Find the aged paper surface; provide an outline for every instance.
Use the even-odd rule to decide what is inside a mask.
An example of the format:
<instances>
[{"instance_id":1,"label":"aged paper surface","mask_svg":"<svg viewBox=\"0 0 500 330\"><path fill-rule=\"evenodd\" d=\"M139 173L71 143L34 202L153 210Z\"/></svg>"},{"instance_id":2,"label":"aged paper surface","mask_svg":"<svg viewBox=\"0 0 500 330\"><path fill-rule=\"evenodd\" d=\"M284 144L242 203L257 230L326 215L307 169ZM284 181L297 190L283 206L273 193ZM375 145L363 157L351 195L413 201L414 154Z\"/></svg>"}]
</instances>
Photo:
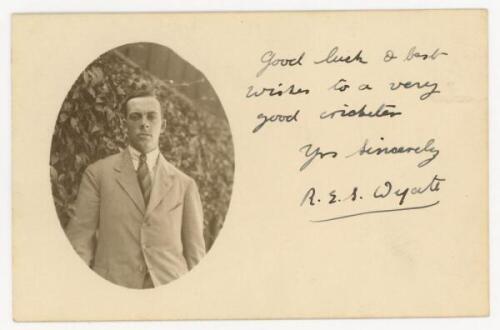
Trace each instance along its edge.
<instances>
[{"instance_id":1,"label":"aged paper surface","mask_svg":"<svg viewBox=\"0 0 500 330\"><path fill-rule=\"evenodd\" d=\"M15 320L129 320L465 316L488 316L488 266L487 13L481 10L402 11L280 13L13 15L12 73L13 77L13 306ZM132 42L152 42L167 46L203 72L220 98L230 125L235 151L235 173L232 197L224 226L210 252L192 271L172 283L150 290L132 290L111 284L88 269L73 251L57 219L49 178L49 157L53 130L62 102L76 78L88 64L110 49Z\"/></svg>"}]
</instances>

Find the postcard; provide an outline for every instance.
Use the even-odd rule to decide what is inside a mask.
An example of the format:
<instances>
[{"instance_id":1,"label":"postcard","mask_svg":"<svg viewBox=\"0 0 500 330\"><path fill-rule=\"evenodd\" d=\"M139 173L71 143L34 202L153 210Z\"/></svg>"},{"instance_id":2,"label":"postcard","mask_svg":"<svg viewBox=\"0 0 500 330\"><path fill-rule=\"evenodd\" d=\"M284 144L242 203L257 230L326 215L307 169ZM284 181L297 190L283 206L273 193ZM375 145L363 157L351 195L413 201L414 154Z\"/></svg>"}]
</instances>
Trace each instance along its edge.
<instances>
[{"instance_id":1,"label":"postcard","mask_svg":"<svg viewBox=\"0 0 500 330\"><path fill-rule=\"evenodd\" d=\"M12 17L12 88L13 312L16 321L354 318L487 316L489 312L488 240L488 73L487 10L453 10L96 14L17 14Z\"/></svg>"}]
</instances>

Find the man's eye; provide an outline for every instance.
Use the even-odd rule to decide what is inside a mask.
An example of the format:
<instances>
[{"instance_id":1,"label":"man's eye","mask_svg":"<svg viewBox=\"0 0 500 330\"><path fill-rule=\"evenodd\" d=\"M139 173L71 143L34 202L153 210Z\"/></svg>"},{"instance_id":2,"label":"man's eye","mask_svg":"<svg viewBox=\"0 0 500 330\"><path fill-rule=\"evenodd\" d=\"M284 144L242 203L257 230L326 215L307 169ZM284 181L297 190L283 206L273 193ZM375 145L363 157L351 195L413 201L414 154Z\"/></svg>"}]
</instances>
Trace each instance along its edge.
<instances>
[{"instance_id":1,"label":"man's eye","mask_svg":"<svg viewBox=\"0 0 500 330\"><path fill-rule=\"evenodd\" d=\"M130 119L135 121L136 120L140 120L142 116L138 114L130 114L129 117Z\"/></svg>"},{"instance_id":2,"label":"man's eye","mask_svg":"<svg viewBox=\"0 0 500 330\"><path fill-rule=\"evenodd\" d=\"M148 120L152 121L156 120L158 116L154 113L155 114L148 114L147 116Z\"/></svg>"}]
</instances>

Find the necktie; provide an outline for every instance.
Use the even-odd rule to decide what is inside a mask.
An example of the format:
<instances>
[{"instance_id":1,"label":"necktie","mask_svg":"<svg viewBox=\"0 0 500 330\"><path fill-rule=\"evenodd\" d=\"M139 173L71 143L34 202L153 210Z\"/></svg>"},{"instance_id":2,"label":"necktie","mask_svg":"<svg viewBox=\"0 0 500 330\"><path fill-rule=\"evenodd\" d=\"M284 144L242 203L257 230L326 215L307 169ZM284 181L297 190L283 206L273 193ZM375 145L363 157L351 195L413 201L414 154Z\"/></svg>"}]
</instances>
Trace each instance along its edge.
<instances>
[{"instance_id":1,"label":"necktie","mask_svg":"<svg viewBox=\"0 0 500 330\"><path fill-rule=\"evenodd\" d=\"M141 154L139 160L139 166L137 170L138 182L139 180L140 187L143 194L144 199L146 206L148 203L151 191L152 182L148 167L146 161L146 156L145 154Z\"/></svg>"}]
</instances>

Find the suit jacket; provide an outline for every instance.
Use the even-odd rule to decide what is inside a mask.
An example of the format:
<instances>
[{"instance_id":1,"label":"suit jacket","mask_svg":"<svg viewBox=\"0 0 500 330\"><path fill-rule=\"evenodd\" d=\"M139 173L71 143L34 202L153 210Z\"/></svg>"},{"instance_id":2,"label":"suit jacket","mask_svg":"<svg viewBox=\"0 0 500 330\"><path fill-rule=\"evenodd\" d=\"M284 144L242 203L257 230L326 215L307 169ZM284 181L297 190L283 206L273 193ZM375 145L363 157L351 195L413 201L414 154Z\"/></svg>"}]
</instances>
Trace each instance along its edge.
<instances>
[{"instance_id":1,"label":"suit jacket","mask_svg":"<svg viewBox=\"0 0 500 330\"><path fill-rule=\"evenodd\" d=\"M203 234L203 211L196 183L190 178L165 160L160 152L149 203L146 207L128 149L108 157L88 166L83 175L77 199L75 216L66 227L66 233L75 250L88 265L103 278L119 285L131 288L142 288L145 276L148 271L155 287L169 282L177 278L195 266L205 254L205 246Z\"/></svg>"}]
</instances>

